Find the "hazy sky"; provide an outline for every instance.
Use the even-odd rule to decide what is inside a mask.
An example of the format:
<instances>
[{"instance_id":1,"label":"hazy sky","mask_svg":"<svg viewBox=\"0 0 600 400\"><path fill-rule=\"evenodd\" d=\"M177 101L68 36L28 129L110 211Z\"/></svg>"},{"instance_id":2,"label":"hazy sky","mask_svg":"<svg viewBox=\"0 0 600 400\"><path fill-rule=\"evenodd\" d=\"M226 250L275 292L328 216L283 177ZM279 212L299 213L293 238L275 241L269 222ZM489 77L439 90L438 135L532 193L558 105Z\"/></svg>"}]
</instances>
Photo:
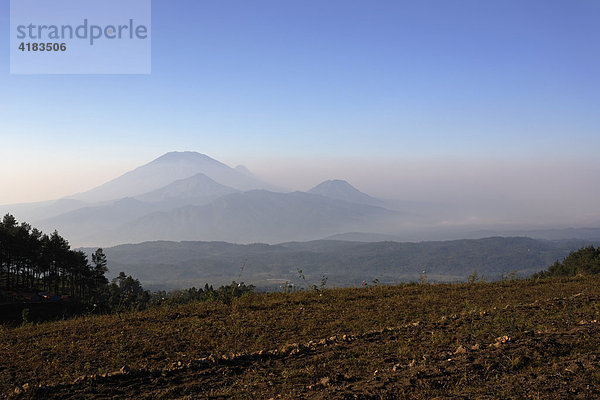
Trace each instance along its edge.
<instances>
[{"instance_id":1,"label":"hazy sky","mask_svg":"<svg viewBox=\"0 0 600 400\"><path fill-rule=\"evenodd\" d=\"M568 214L572 207L587 215L597 211L600 133L600 2L596 0L429 0L418 1L288 0L256 1L153 0L152 74L135 76L9 76L9 0L0 0L0 65L0 204L51 199L88 189L172 150L195 150L232 165L243 164L261 176L292 188L306 189L327 178L344 178L376 196L408 198L477 196L498 198L507 193L528 203L548 201Z\"/></svg>"}]
</instances>

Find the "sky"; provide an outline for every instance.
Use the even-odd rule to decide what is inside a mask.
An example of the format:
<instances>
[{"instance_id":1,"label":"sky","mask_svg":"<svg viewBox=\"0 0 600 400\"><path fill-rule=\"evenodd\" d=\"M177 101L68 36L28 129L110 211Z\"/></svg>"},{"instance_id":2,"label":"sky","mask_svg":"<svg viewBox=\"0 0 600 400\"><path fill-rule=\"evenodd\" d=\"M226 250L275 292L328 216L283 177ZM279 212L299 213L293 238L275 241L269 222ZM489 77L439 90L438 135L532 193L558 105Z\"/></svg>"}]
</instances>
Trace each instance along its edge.
<instances>
[{"instance_id":1,"label":"sky","mask_svg":"<svg viewBox=\"0 0 600 400\"><path fill-rule=\"evenodd\" d=\"M553 212L600 215L594 200L600 195L597 180L600 175L600 3L596 0L425 0L421 1L385 0L252 0L152 0L152 72L148 75L9 75L9 0L0 0L0 125L0 204L49 200L90 189L170 151L198 151L233 166L243 164L259 176L278 185L305 190L325 179L342 178L373 195L418 201L441 196L458 202L467 197L481 201L506 197L532 205L542 202L552 205Z\"/></svg>"}]
</instances>

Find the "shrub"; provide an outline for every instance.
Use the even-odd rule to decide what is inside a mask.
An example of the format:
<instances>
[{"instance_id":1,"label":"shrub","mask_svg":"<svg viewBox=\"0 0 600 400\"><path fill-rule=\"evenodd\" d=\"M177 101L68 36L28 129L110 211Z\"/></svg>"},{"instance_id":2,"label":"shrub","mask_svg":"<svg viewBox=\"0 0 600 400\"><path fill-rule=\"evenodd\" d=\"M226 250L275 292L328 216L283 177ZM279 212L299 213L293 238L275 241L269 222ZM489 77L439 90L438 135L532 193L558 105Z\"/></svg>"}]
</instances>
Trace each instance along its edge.
<instances>
[{"instance_id":1,"label":"shrub","mask_svg":"<svg viewBox=\"0 0 600 400\"><path fill-rule=\"evenodd\" d=\"M541 278L565 276L587 275L600 273L600 247L589 246L570 253L562 262L557 261L546 270L534 275L534 278Z\"/></svg>"}]
</instances>

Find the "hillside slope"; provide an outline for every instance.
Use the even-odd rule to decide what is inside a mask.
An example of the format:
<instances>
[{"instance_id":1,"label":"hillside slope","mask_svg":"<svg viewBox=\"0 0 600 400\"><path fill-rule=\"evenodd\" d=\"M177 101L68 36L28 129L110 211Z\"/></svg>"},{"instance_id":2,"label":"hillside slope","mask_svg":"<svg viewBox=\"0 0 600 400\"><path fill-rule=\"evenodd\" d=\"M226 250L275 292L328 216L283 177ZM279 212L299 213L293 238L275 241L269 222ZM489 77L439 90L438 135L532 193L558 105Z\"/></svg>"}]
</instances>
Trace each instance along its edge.
<instances>
[{"instance_id":1,"label":"hillside slope","mask_svg":"<svg viewBox=\"0 0 600 400\"><path fill-rule=\"evenodd\" d=\"M597 307L600 296L600 276L564 280L522 281L452 285L410 285L247 296L228 304L212 302L101 317L91 317L12 329L0 328L3 358L0 362L0 392L12 397L59 399L78 398L130 398L153 399L215 398L299 398L304 399L391 398L427 399L436 398L512 398L587 399L600 397L600 313Z\"/></svg>"}]
</instances>

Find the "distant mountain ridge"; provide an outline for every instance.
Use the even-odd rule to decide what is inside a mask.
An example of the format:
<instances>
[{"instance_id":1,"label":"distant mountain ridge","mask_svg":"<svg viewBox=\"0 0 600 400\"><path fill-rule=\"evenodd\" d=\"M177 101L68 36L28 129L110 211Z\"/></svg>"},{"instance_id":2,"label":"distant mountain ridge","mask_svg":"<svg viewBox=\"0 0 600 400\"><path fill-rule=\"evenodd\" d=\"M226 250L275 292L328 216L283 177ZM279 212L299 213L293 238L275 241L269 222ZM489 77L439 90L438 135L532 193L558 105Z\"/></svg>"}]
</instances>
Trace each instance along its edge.
<instances>
[{"instance_id":1,"label":"distant mountain ridge","mask_svg":"<svg viewBox=\"0 0 600 400\"><path fill-rule=\"evenodd\" d=\"M240 190L267 189L272 187L252 176L230 167L206 155L195 152L170 152L152 161L102 185L86 192L81 193L68 197L72 199L93 202L98 202L118 199L126 197L133 197L162 188L178 180L189 178L200 173L221 184Z\"/></svg>"},{"instance_id":2,"label":"distant mountain ridge","mask_svg":"<svg viewBox=\"0 0 600 400\"><path fill-rule=\"evenodd\" d=\"M384 202L368 195L360 191L344 180L327 180L309 190L308 193L321 195L327 197L339 200L348 201L348 202L378 206L383 206Z\"/></svg>"},{"instance_id":3,"label":"distant mountain ridge","mask_svg":"<svg viewBox=\"0 0 600 400\"><path fill-rule=\"evenodd\" d=\"M165 240L220 240L238 243L265 242L269 243L294 240L309 240L354 227L361 226L395 214L395 212L378 207L342 201L302 192L278 193L261 190L256 190L222 196L206 205L181 207L171 211L152 213L120 227L114 234L132 238L137 242L156 239Z\"/></svg>"},{"instance_id":4,"label":"distant mountain ridge","mask_svg":"<svg viewBox=\"0 0 600 400\"><path fill-rule=\"evenodd\" d=\"M384 240L417 241L483 237L496 235L505 236L524 236L548 238L599 238L600 229L541 230L525 234L503 227L501 231L485 225L474 228L446 224L448 204L416 204L409 201L382 201L362 192L344 180L328 180L317 185L307 192L284 192L261 180L245 167L239 165L233 168L204 154L193 152L170 152L87 192L54 201L31 204L0 206L0 213L11 213L20 221L31 223L46 232L57 230L75 246L105 246L154 240L217 240L238 243L304 241L326 238L370 242Z\"/></svg>"},{"instance_id":5,"label":"distant mountain ridge","mask_svg":"<svg viewBox=\"0 0 600 400\"><path fill-rule=\"evenodd\" d=\"M211 198L213 199L224 195L238 192L238 190L221 184L215 181L201 172L188 178L178 180L162 188L137 196L136 199L148 202L162 202L176 199L178 202L189 200L204 199Z\"/></svg>"},{"instance_id":6,"label":"distant mountain ridge","mask_svg":"<svg viewBox=\"0 0 600 400\"><path fill-rule=\"evenodd\" d=\"M374 229L391 217L396 217L398 213L384 208L382 202L357 190L346 181L326 181L307 192L278 192L273 186L261 181L242 165L232 168L206 155L195 152L170 152L91 190L58 201L28 208L42 215L48 209L47 217L32 221L45 231L57 230L78 245L94 245L103 246L152 240L220 240L239 243L264 242L270 243L298 240L311 240L352 230Z\"/></svg>"},{"instance_id":7,"label":"distant mountain ridge","mask_svg":"<svg viewBox=\"0 0 600 400\"><path fill-rule=\"evenodd\" d=\"M587 241L559 241L553 242L521 237L493 237L485 239L408 243L386 241L371 243L321 240L317 241L281 243L276 245L256 244L242 245L223 242L184 241L180 242L158 241L104 248L109 262L110 276L116 276L121 270L137 277L146 285L162 288L188 287L201 285L207 282L215 284L226 284L235 279L270 289L286 282L302 285L317 283L325 276L329 277L328 284L334 286L359 285L364 281L368 282L395 283L405 281L418 281L425 271L428 281L445 281L464 280L476 270L479 276L483 276L487 279L498 279L515 271L522 276L534 273L546 268L556 260L564 258L571 251L587 245ZM306 279L300 279L297 269L302 269ZM245 266L240 279L240 265ZM90 254L94 249L86 249Z\"/></svg>"}]
</instances>

